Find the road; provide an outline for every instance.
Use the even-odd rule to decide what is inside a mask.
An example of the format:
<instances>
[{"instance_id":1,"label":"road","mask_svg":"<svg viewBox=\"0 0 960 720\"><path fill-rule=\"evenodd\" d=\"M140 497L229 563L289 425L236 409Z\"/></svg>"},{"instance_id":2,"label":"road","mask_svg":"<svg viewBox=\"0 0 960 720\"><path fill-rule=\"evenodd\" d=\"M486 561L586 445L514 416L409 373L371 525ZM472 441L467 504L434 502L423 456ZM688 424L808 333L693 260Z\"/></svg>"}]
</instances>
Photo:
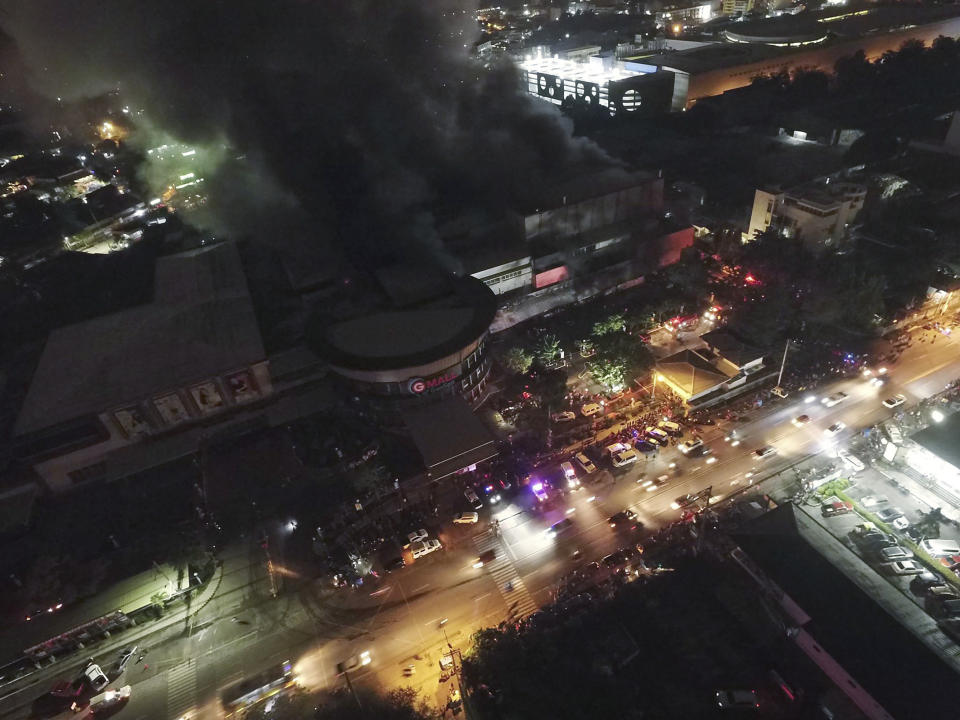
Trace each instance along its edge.
<instances>
[{"instance_id":1,"label":"road","mask_svg":"<svg viewBox=\"0 0 960 720\"><path fill-rule=\"evenodd\" d=\"M121 716L126 720L172 720L190 712L200 718L218 717L218 692L228 684L281 660L291 660L306 687L329 688L344 682L334 674L337 662L369 649L373 662L351 675L354 684L385 688L409 684L421 690L427 699L443 702L448 687L438 682L440 657L451 648L465 648L473 631L516 615L525 615L552 599L559 580L577 565L599 558L632 540L611 530L606 519L620 509L632 508L649 532L677 520L680 512L670 505L676 497L710 488L717 500L811 454L836 452L848 435L893 414L880 401L896 393L906 394L909 404L940 390L960 373L957 340L939 335L936 342L916 342L887 373L887 385L877 389L862 378L839 380L817 390L814 402L795 396L753 411L747 422L706 427L701 437L713 451L711 464L704 458L685 458L673 448L664 448L657 457L642 461L617 474L615 482L553 498L548 507L540 506L527 489L494 509L484 508L478 525L450 525L439 532L445 548L361 590L337 590L312 579L289 576L279 598L272 598L254 550L245 563L238 560L223 591L195 615L192 627L144 641L148 657L116 682L133 685L133 696ZM574 518L574 529L554 539L544 531L564 516ZM56 667L39 672L38 683L29 690L35 697L56 678ZM638 481L666 474L670 479L664 487L648 493ZM494 549L498 559L484 568L473 568L474 559L486 549ZM819 399L841 390L849 395L845 401L829 409ZM823 429L840 420L847 428L835 438L826 438ZM777 454L764 461L752 451L766 444L777 448ZM797 428L790 420L804 413L811 423ZM723 439L733 429L742 442L735 447ZM500 521L499 538L490 529L493 518ZM414 675L405 678L404 667L414 666ZM26 717L26 707L7 716ZM559 468L542 470L559 477Z\"/></svg>"}]
</instances>

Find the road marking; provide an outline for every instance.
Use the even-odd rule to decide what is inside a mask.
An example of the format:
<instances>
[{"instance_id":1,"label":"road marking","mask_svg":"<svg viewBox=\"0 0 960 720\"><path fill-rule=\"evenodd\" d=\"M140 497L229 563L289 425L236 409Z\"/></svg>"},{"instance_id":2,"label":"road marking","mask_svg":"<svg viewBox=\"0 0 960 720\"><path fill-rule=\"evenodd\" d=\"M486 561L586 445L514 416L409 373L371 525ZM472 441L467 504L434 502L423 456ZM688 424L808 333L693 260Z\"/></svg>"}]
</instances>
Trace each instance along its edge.
<instances>
[{"instance_id":1,"label":"road marking","mask_svg":"<svg viewBox=\"0 0 960 720\"><path fill-rule=\"evenodd\" d=\"M416 593L429 587L429 584L425 584L421 586L412 590L411 589L411 593Z\"/></svg>"},{"instance_id":2,"label":"road marking","mask_svg":"<svg viewBox=\"0 0 960 720\"><path fill-rule=\"evenodd\" d=\"M195 659L191 659L171 669L167 674L167 717L180 718L189 711L196 707L197 681L197 664Z\"/></svg>"},{"instance_id":3,"label":"road marking","mask_svg":"<svg viewBox=\"0 0 960 720\"><path fill-rule=\"evenodd\" d=\"M484 593L484 594L474 597L473 599L475 602L483 599L490 596L490 593Z\"/></svg>"},{"instance_id":4,"label":"road marking","mask_svg":"<svg viewBox=\"0 0 960 720\"><path fill-rule=\"evenodd\" d=\"M509 559L498 555L497 559L484 565L484 569L492 576L502 597L510 610L511 619L520 619L534 612L538 607L527 589L514 564ZM480 553L490 550L502 549L502 544L498 543L493 533L489 531L473 537L474 543Z\"/></svg>"}]
</instances>

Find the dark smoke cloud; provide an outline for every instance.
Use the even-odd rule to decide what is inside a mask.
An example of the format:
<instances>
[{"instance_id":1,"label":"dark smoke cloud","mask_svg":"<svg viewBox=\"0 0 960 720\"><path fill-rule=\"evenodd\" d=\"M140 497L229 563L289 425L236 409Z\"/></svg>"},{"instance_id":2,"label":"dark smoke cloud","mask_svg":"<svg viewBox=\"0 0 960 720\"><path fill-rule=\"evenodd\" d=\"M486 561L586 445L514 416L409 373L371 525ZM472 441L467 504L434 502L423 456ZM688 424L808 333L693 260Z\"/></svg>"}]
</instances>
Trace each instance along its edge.
<instances>
[{"instance_id":1,"label":"dark smoke cloud","mask_svg":"<svg viewBox=\"0 0 960 720\"><path fill-rule=\"evenodd\" d=\"M209 182L215 226L233 232L264 233L278 212L308 216L314 237L338 237L342 245L390 252L390 248L435 244L434 208L462 205L471 209L495 209L530 198L531 191L579 165L612 164L593 143L572 137L571 128L554 108L522 93L515 70L508 62L484 68L470 58L469 49L478 36L472 4L461 0L0 0L0 24L16 41L30 71L30 84L47 95L73 99L119 89L126 103L144 109L152 130L191 143L226 143L247 158L240 176L235 163L225 163Z\"/></svg>"}]
</instances>

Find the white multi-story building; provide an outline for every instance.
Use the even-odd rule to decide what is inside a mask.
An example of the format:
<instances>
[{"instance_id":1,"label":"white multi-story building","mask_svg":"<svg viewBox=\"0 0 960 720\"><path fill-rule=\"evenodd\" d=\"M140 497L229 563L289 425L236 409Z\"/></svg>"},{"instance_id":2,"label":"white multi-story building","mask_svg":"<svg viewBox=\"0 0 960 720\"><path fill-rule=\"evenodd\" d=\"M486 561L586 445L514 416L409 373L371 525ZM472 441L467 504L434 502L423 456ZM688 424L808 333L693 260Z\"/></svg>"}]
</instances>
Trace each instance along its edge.
<instances>
[{"instance_id":1,"label":"white multi-story building","mask_svg":"<svg viewBox=\"0 0 960 720\"><path fill-rule=\"evenodd\" d=\"M829 178L823 178L785 191L756 189L749 226L744 241L755 239L756 234L773 227L788 237L799 237L805 242L814 246L831 246L843 239L847 228L854 220L863 207L867 191L864 186L852 183L833 181Z\"/></svg>"}]
</instances>

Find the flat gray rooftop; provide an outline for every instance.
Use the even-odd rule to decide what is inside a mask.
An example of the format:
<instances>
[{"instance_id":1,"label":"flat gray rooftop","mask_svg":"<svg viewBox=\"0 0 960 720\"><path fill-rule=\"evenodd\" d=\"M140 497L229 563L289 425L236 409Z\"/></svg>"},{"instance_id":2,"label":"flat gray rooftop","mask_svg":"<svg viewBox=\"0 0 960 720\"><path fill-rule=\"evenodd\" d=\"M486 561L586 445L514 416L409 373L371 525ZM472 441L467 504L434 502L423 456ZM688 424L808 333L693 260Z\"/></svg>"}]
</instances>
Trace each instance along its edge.
<instances>
[{"instance_id":1,"label":"flat gray rooftop","mask_svg":"<svg viewBox=\"0 0 960 720\"><path fill-rule=\"evenodd\" d=\"M15 435L22 435L142 399L263 360L265 355L239 255L234 243L224 243L161 258L157 261L153 302L54 330L49 336L15 426Z\"/></svg>"}]
</instances>

